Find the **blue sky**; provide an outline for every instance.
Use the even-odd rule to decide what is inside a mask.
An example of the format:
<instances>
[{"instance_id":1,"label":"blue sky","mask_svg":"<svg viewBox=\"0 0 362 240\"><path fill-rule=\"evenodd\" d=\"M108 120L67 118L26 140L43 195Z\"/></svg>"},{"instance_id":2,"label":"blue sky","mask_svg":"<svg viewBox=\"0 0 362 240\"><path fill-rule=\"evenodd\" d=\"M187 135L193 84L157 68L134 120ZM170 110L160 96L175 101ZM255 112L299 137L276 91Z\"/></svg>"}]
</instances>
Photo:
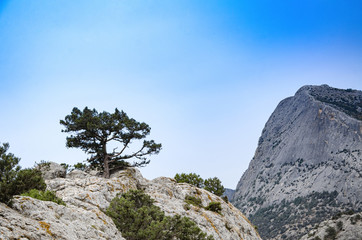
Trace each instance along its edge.
<instances>
[{"instance_id":1,"label":"blue sky","mask_svg":"<svg viewBox=\"0 0 362 240\"><path fill-rule=\"evenodd\" d=\"M163 145L163 149L159 155L152 157L151 163L140 171L147 178L152 179L159 176L173 177L177 172L196 172L205 178L218 176L226 187L234 188L253 156L261 132L270 115L281 100L294 94L301 86L309 84L327 84L334 87L362 89L362 1L307 0L303 1L227 1L163 1L111 0L107 1L33 0L0 0L0 99L1 103L0 128L0 142L10 142L10 152L22 158L21 165L26 168L41 160L72 164L87 158L79 149L66 149L65 144L66 133L61 133L60 120L70 113L73 107L83 108L88 107L111 112L116 108L122 109L131 117L149 124L152 129L150 137Z\"/></svg>"}]
</instances>

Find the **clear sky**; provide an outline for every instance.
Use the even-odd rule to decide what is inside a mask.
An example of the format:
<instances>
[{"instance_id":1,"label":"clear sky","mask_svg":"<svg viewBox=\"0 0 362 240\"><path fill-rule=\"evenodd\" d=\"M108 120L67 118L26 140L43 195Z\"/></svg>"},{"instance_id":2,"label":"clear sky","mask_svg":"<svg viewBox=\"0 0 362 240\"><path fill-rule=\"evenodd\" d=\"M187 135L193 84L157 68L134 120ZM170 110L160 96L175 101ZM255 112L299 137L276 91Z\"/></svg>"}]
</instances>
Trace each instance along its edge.
<instances>
[{"instance_id":1,"label":"clear sky","mask_svg":"<svg viewBox=\"0 0 362 240\"><path fill-rule=\"evenodd\" d=\"M340 88L362 89L362 1L358 0L247 0L243 1L219 0L157 0L97 0L0 0L0 142L10 142L10 152L20 157L22 167L30 167L41 160L73 164L88 158L80 149L66 149L65 144L66 133L61 133L60 121L75 107L82 109L86 106L102 111L113 112L116 107L137 120L148 123L152 128L150 139L163 143L163 149L141 172L148 179L163 176L173 177L178 172L196 172L204 178L218 176L227 188L234 188L253 156L261 132L270 115L281 100L294 94L301 86L326 84Z\"/></svg>"}]
</instances>

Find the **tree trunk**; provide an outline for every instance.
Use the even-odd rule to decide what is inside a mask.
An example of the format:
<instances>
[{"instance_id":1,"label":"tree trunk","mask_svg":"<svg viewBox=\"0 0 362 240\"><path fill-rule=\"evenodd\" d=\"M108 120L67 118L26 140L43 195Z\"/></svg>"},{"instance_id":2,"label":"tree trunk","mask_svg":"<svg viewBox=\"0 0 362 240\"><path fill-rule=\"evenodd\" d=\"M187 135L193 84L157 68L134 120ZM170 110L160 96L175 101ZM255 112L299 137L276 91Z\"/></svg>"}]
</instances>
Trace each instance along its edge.
<instances>
[{"instance_id":1,"label":"tree trunk","mask_svg":"<svg viewBox=\"0 0 362 240\"><path fill-rule=\"evenodd\" d=\"M104 158L104 168L103 177L107 178L107 180L110 176L109 161L109 155L107 154L106 143L107 142L103 143L103 153L105 157Z\"/></svg>"},{"instance_id":2,"label":"tree trunk","mask_svg":"<svg viewBox=\"0 0 362 240\"><path fill-rule=\"evenodd\" d=\"M103 177L108 178L110 177L109 160L109 159L108 155L106 155L104 161L104 168Z\"/></svg>"}]
</instances>

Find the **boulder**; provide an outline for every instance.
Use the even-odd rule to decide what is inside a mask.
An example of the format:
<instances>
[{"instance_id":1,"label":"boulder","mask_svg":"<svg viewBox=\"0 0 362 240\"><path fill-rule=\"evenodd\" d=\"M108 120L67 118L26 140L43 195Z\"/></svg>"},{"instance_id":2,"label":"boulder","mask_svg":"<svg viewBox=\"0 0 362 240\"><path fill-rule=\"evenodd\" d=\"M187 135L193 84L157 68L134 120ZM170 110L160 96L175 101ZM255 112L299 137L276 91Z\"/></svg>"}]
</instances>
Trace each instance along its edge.
<instances>
[{"instance_id":1,"label":"boulder","mask_svg":"<svg viewBox=\"0 0 362 240\"><path fill-rule=\"evenodd\" d=\"M57 196L65 202L66 206L22 196L15 197L12 209L4 205L0 205L0 239L109 239L122 239L122 233L117 230L112 220L104 213L113 198L132 189L142 189L155 200L154 204L158 206L168 215L172 216L177 214L188 217L196 223L202 231L213 236L217 240L225 239L232 240L244 239L249 240L260 240L258 233L244 215L231 204L225 202L219 197L205 190L183 183L178 183L171 178L161 177L150 181L142 177L138 169L131 168L115 173L108 179L91 175L81 171L75 170L65 178L50 178L46 180L48 190L55 191ZM200 198L203 206L195 206L185 203L185 197L189 195ZM220 213L204 209L211 202L220 202L222 209Z\"/></svg>"},{"instance_id":2,"label":"boulder","mask_svg":"<svg viewBox=\"0 0 362 240\"><path fill-rule=\"evenodd\" d=\"M62 166L54 162L44 162L46 163L41 163L37 165L37 167L42 173L44 179L47 180L58 178L65 178L66 176L66 169Z\"/></svg>"}]
</instances>

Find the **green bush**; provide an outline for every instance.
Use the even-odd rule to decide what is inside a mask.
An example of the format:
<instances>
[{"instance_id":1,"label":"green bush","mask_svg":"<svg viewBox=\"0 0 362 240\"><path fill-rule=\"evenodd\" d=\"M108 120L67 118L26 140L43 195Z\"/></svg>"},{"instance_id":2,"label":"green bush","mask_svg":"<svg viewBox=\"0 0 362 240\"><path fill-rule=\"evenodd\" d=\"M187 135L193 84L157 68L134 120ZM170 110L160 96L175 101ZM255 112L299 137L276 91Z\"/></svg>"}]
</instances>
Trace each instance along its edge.
<instances>
[{"instance_id":1,"label":"green bush","mask_svg":"<svg viewBox=\"0 0 362 240\"><path fill-rule=\"evenodd\" d=\"M44 201L51 201L56 203L60 205L64 205L65 207L65 204L62 199L58 198L55 194L54 192L50 191L40 191L36 189L31 189L31 190L25 193L21 194L23 196L27 196Z\"/></svg>"},{"instance_id":2,"label":"green bush","mask_svg":"<svg viewBox=\"0 0 362 240\"><path fill-rule=\"evenodd\" d=\"M333 240L335 239L337 234L336 230L332 227L328 227L326 230L326 234L327 233L324 237L324 240Z\"/></svg>"},{"instance_id":3,"label":"green bush","mask_svg":"<svg viewBox=\"0 0 362 240\"><path fill-rule=\"evenodd\" d=\"M209 210L217 213L221 213L222 207L221 208L221 203L219 202L210 202L208 206L204 209Z\"/></svg>"},{"instance_id":4,"label":"green bush","mask_svg":"<svg viewBox=\"0 0 362 240\"><path fill-rule=\"evenodd\" d=\"M74 169L80 170L84 171L86 169L87 165L88 164L80 163L81 162L74 164Z\"/></svg>"},{"instance_id":5,"label":"green bush","mask_svg":"<svg viewBox=\"0 0 362 240\"><path fill-rule=\"evenodd\" d=\"M222 196L225 191L225 189L221 183L221 181L216 177L212 178L209 178L204 181L204 189L212 193L213 193L218 196Z\"/></svg>"},{"instance_id":6,"label":"green bush","mask_svg":"<svg viewBox=\"0 0 362 240\"><path fill-rule=\"evenodd\" d=\"M28 191L32 189L42 190L42 191L46 189L46 185L44 180L42 176L42 172L39 170L34 168L32 169L24 169L19 171L16 179L14 183L16 185L17 191L18 189L17 194L20 194Z\"/></svg>"},{"instance_id":7,"label":"green bush","mask_svg":"<svg viewBox=\"0 0 362 240\"><path fill-rule=\"evenodd\" d=\"M0 146L0 201L6 204L11 205L11 200L14 195L18 195L30 190L31 189L45 190L46 185L40 171L36 169L25 169L21 170L21 168L18 164L21 158L16 157L11 153L6 153L9 148L9 143L5 143Z\"/></svg>"},{"instance_id":8,"label":"green bush","mask_svg":"<svg viewBox=\"0 0 362 240\"><path fill-rule=\"evenodd\" d=\"M197 187L202 188L218 196L222 196L225 191L225 189L221 183L221 182L217 177L211 178L209 178L205 180L200 177L201 176L194 173L184 174L186 173L182 173L180 174L176 174L174 178L178 183L188 183Z\"/></svg>"},{"instance_id":9,"label":"green bush","mask_svg":"<svg viewBox=\"0 0 362 240\"><path fill-rule=\"evenodd\" d=\"M337 230L340 231L343 229L343 222L342 221L338 221L336 225L337 226Z\"/></svg>"},{"instance_id":10,"label":"green bush","mask_svg":"<svg viewBox=\"0 0 362 240\"><path fill-rule=\"evenodd\" d=\"M202 188L204 187L204 180L200 177L201 176L194 173L191 173L187 174L183 173L179 174L177 173L174 178L178 183L188 183L197 187Z\"/></svg>"},{"instance_id":11,"label":"green bush","mask_svg":"<svg viewBox=\"0 0 362 240\"><path fill-rule=\"evenodd\" d=\"M117 228L122 232L122 236L128 240L156 240L163 239L168 240L177 239L212 240L213 236L208 236L200 230L196 224L188 218L177 215L173 217L167 216L163 213L159 207L153 205L153 200L141 190L131 190L120 197L114 198L111 203L106 212L113 220Z\"/></svg>"},{"instance_id":12,"label":"green bush","mask_svg":"<svg viewBox=\"0 0 362 240\"><path fill-rule=\"evenodd\" d=\"M195 206L203 208L202 201L201 199L190 195L186 195L185 200L186 203L191 204Z\"/></svg>"}]
</instances>

